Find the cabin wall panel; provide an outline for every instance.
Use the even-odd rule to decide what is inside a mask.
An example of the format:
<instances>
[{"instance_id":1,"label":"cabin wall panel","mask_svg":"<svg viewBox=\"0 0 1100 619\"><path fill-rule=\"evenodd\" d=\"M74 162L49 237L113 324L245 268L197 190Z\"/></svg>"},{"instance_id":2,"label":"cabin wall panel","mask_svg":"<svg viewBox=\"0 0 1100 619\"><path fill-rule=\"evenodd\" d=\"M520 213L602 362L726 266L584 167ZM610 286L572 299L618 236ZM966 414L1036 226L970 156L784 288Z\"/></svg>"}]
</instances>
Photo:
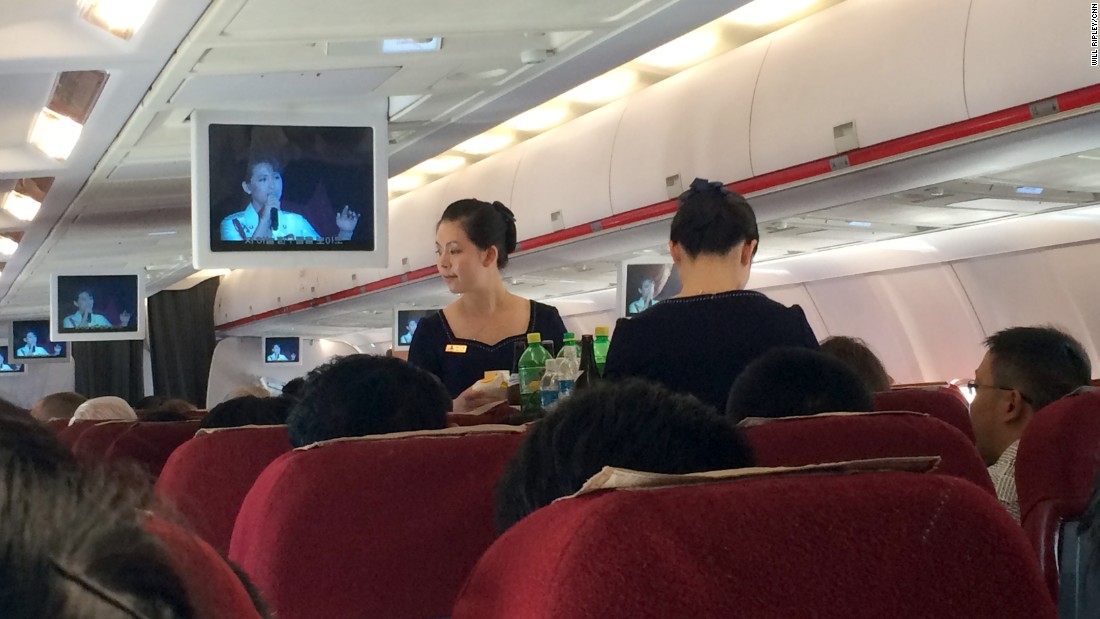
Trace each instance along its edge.
<instances>
[{"instance_id":1,"label":"cabin wall panel","mask_svg":"<svg viewBox=\"0 0 1100 619\"><path fill-rule=\"evenodd\" d=\"M29 363L22 374L8 374L0 375L0 396L17 405L28 409L44 396L54 393L75 390L74 364L71 358L64 362Z\"/></svg>"},{"instance_id":2,"label":"cabin wall panel","mask_svg":"<svg viewBox=\"0 0 1100 619\"><path fill-rule=\"evenodd\" d=\"M786 306L799 305L805 314L808 322L817 340L825 339L830 333L813 299L805 285L799 284L788 286L781 286L758 289L773 300ZM754 289L750 278L749 288Z\"/></svg>"},{"instance_id":3,"label":"cabin wall panel","mask_svg":"<svg viewBox=\"0 0 1100 619\"><path fill-rule=\"evenodd\" d=\"M666 178L678 174L684 190L696 176L727 183L753 176L749 155L749 125L754 83L767 49L767 41L759 40L667 79L632 96L621 121L611 162L610 180L612 209L618 213L667 200Z\"/></svg>"},{"instance_id":4,"label":"cabin wall panel","mask_svg":"<svg viewBox=\"0 0 1100 619\"><path fill-rule=\"evenodd\" d=\"M757 175L837 154L832 128L854 120L861 147L967 119L963 90L963 49L969 3L955 0L884 1L880 0L848 0L775 33L757 83L752 110L751 145L753 169Z\"/></svg>"},{"instance_id":5,"label":"cabin wall panel","mask_svg":"<svg viewBox=\"0 0 1100 619\"><path fill-rule=\"evenodd\" d=\"M316 367L336 356L357 353L354 347L342 342L314 339L302 339L299 352L302 363L298 365L265 365L261 337L230 337L220 341L216 347L212 358L208 385L207 400L208 407L212 408L222 401L234 389L242 385L259 384L260 378L267 378L284 383L296 377L303 376Z\"/></svg>"},{"instance_id":6,"label":"cabin wall panel","mask_svg":"<svg viewBox=\"0 0 1100 619\"><path fill-rule=\"evenodd\" d=\"M562 212L564 227L577 226L612 215L609 182L612 151L619 122L626 107L626 101L619 101L592 112L554 130L531 139L526 144L516 175L511 207L516 216L518 235L520 240L554 232L550 215L557 210Z\"/></svg>"},{"instance_id":7,"label":"cabin wall panel","mask_svg":"<svg viewBox=\"0 0 1100 619\"><path fill-rule=\"evenodd\" d=\"M1095 84L1098 80L1097 68L1090 65L1089 2L1016 0L971 0L965 52L965 91L970 116L975 117Z\"/></svg>"}]
</instances>

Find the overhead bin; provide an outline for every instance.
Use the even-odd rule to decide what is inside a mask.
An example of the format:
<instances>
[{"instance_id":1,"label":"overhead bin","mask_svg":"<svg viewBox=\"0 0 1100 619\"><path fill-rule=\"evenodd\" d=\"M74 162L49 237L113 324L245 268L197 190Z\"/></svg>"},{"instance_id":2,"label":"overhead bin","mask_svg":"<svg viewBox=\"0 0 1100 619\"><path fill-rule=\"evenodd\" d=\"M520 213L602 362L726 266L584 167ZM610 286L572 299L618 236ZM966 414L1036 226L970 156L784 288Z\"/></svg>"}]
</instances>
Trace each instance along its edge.
<instances>
[{"instance_id":1,"label":"overhead bin","mask_svg":"<svg viewBox=\"0 0 1100 619\"><path fill-rule=\"evenodd\" d=\"M647 88L631 97L618 128L610 171L611 206L616 214L669 199L666 178L679 174L681 188L687 188L693 178L699 177L729 182L753 176L749 155L749 125L754 83L767 49L767 41L760 40Z\"/></svg>"},{"instance_id":2,"label":"overhead bin","mask_svg":"<svg viewBox=\"0 0 1100 619\"><path fill-rule=\"evenodd\" d=\"M511 209L513 205L513 192L518 168L528 144L521 143L490 158L478 162L449 177L450 182L446 189L444 201L437 205L438 210L437 219L442 213L447 204L460 199L473 198L491 202L500 201Z\"/></svg>"},{"instance_id":3,"label":"overhead bin","mask_svg":"<svg viewBox=\"0 0 1100 619\"><path fill-rule=\"evenodd\" d=\"M969 114L974 117L1070 91L1100 82L1100 72L1091 63L1089 2L1014 0L971 0L965 52L965 88Z\"/></svg>"},{"instance_id":4,"label":"overhead bin","mask_svg":"<svg viewBox=\"0 0 1100 619\"><path fill-rule=\"evenodd\" d=\"M616 132L626 104L625 100L607 105L554 130L527 141L516 175L511 206L516 215L519 240L547 234L557 229L579 225L612 215L609 187L611 161ZM561 224L555 224L554 215L559 211Z\"/></svg>"},{"instance_id":5,"label":"overhead bin","mask_svg":"<svg viewBox=\"0 0 1100 619\"><path fill-rule=\"evenodd\" d=\"M963 88L963 52L969 3L952 0L927 0L904 2L886 2L875 0L848 0L774 34L757 82L752 110L751 151L753 170L757 175L839 154L833 128L853 122L858 146L866 146L967 119ZM857 143L842 138L840 151L852 149Z\"/></svg>"}]
</instances>

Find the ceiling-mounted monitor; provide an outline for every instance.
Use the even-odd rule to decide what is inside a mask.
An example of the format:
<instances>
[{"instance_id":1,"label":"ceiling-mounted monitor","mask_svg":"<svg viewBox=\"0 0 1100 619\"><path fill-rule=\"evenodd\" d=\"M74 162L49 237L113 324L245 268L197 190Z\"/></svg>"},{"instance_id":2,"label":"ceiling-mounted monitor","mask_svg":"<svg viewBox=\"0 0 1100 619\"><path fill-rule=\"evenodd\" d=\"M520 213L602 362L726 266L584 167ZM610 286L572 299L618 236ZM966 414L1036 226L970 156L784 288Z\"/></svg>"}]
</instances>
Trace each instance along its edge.
<instances>
[{"instance_id":1,"label":"ceiling-mounted monitor","mask_svg":"<svg viewBox=\"0 0 1100 619\"><path fill-rule=\"evenodd\" d=\"M621 265L618 284L618 304L620 316L629 318L642 312L662 301L673 297L681 292L682 286L677 268L670 258L650 258L627 261Z\"/></svg>"},{"instance_id":2,"label":"ceiling-mounted monitor","mask_svg":"<svg viewBox=\"0 0 1100 619\"><path fill-rule=\"evenodd\" d=\"M51 309L49 338L53 341L103 341L144 339L146 328L144 278L142 273L127 273L95 274L82 273L52 274L51 279Z\"/></svg>"},{"instance_id":3,"label":"ceiling-mounted monitor","mask_svg":"<svg viewBox=\"0 0 1100 619\"><path fill-rule=\"evenodd\" d=\"M412 342L412 339L419 323L423 318L441 311L438 307L430 309L397 309L394 313L395 318L393 334L393 350L408 350Z\"/></svg>"},{"instance_id":4,"label":"ceiling-mounted monitor","mask_svg":"<svg viewBox=\"0 0 1100 619\"><path fill-rule=\"evenodd\" d=\"M13 320L9 342L11 343L11 357L7 360L16 362L65 361L69 356L69 347L66 341L53 341L51 337L50 320L48 319Z\"/></svg>"},{"instance_id":5,"label":"ceiling-mounted monitor","mask_svg":"<svg viewBox=\"0 0 1100 619\"><path fill-rule=\"evenodd\" d=\"M300 337L263 337L264 364L291 365L298 365L302 364L300 347L301 343Z\"/></svg>"},{"instance_id":6,"label":"ceiling-mounted monitor","mask_svg":"<svg viewBox=\"0 0 1100 619\"><path fill-rule=\"evenodd\" d=\"M354 115L311 112L196 112L192 117L192 235L193 257L195 268L342 268L385 267L387 263L387 129L386 100L358 104Z\"/></svg>"},{"instance_id":7,"label":"ceiling-mounted monitor","mask_svg":"<svg viewBox=\"0 0 1100 619\"><path fill-rule=\"evenodd\" d=\"M17 363L13 363L9 357L9 346L0 346L0 376L15 375L21 374L25 372L25 365Z\"/></svg>"}]
</instances>

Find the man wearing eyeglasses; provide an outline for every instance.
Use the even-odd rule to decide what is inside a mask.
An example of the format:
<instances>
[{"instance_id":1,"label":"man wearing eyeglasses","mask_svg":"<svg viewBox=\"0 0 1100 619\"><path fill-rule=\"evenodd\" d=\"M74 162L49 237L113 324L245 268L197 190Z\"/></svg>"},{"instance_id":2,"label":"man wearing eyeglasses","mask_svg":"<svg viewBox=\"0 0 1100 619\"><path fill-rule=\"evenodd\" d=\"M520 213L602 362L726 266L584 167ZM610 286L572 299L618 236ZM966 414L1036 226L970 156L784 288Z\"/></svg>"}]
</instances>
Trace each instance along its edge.
<instances>
[{"instance_id":1,"label":"man wearing eyeglasses","mask_svg":"<svg viewBox=\"0 0 1100 619\"><path fill-rule=\"evenodd\" d=\"M1015 461L1019 440L1034 414L1048 404L1080 387L1089 385L1091 376L1090 361L1080 343L1070 336L1052 327L1016 327L1000 331L985 341L987 351L969 384L973 397L970 414L979 452L988 467L1000 500L1016 520L1020 520L1019 505L1015 479Z\"/></svg>"}]
</instances>

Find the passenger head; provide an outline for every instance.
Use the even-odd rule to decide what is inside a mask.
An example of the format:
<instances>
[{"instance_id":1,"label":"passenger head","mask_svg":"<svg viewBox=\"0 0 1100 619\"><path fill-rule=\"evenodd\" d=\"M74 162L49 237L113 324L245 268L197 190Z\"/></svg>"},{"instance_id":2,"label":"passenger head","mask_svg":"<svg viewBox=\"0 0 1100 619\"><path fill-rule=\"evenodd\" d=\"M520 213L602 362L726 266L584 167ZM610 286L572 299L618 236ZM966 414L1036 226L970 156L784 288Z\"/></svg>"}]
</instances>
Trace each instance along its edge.
<instances>
[{"instance_id":1,"label":"passenger head","mask_svg":"<svg viewBox=\"0 0 1100 619\"><path fill-rule=\"evenodd\" d=\"M137 420L136 413L125 400L114 396L104 396L90 399L79 405L70 421L70 425L78 421L85 421L94 420L98 421L107 420Z\"/></svg>"},{"instance_id":2,"label":"passenger head","mask_svg":"<svg viewBox=\"0 0 1100 619\"><path fill-rule=\"evenodd\" d=\"M446 415L452 403L448 393L438 378L426 371L398 359L364 355L351 355L333 360L310 372L301 398L292 409L287 422L291 443L298 447L329 439L408 431L439 429L446 427Z\"/></svg>"},{"instance_id":3,"label":"passenger head","mask_svg":"<svg viewBox=\"0 0 1100 619\"><path fill-rule=\"evenodd\" d=\"M498 529L503 531L527 515L559 498L577 492L588 479L607 465L657 473L679 474L751 466L754 462L750 446L735 426L693 396L675 394L661 387L638 380L599 384L577 392L561 402L553 413L531 427L518 450L508 464L495 489L495 517Z\"/></svg>"},{"instance_id":4,"label":"passenger head","mask_svg":"<svg viewBox=\"0 0 1100 619\"><path fill-rule=\"evenodd\" d=\"M4 454L0 454L0 577L5 591L0 597L0 617L79 619L91 618L104 619L185 619L195 616L186 590L161 545L144 529L147 492L125 486L103 472L73 469L51 475Z\"/></svg>"},{"instance_id":5,"label":"passenger head","mask_svg":"<svg viewBox=\"0 0 1100 619\"><path fill-rule=\"evenodd\" d=\"M691 270L699 258L727 260L731 267L736 269L747 283L748 272L760 238L754 212L744 197L728 190L720 183L697 178L691 184L690 189L680 196L678 209L671 223L669 248L674 261L682 271Z\"/></svg>"},{"instance_id":6,"label":"passenger head","mask_svg":"<svg viewBox=\"0 0 1100 619\"><path fill-rule=\"evenodd\" d=\"M1 397L0 398L0 413L11 413L28 414L27 410Z\"/></svg>"},{"instance_id":7,"label":"passenger head","mask_svg":"<svg viewBox=\"0 0 1100 619\"><path fill-rule=\"evenodd\" d=\"M6 456L15 461L22 462L24 466L48 473L54 473L67 468L76 467L75 459L67 446L60 441L55 433L26 414L14 412L1 412L0 417L0 457Z\"/></svg>"},{"instance_id":8,"label":"passenger head","mask_svg":"<svg viewBox=\"0 0 1100 619\"><path fill-rule=\"evenodd\" d=\"M979 451L987 464L993 465L1010 445L1019 439L1034 413L1077 388L1090 385L1091 367L1088 357L1080 343L1067 334L1050 327L1016 327L1000 331L985 341L987 352L975 372L971 418Z\"/></svg>"},{"instance_id":9,"label":"passenger head","mask_svg":"<svg viewBox=\"0 0 1100 619\"><path fill-rule=\"evenodd\" d=\"M169 399L164 396L156 395L150 395L142 398L133 404L132 406L135 410L142 411L150 411L156 409Z\"/></svg>"},{"instance_id":10,"label":"passenger head","mask_svg":"<svg viewBox=\"0 0 1100 619\"><path fill-rule=\"evenodd\" d=\"M264 398L272 396L271 392L265 387L259 384L249 384L236 387L229 392L222 401L227 401L236 398L246 396L252 396Z\"/></svg>"},{"instance_id":11,"label":"passenger head","mask_svg":"<svg viewBox=\"0 0 1100 619\"><path fill-rule=\"evenodd\" d=\"M860 376L870 391L875 392L889 391L892 381L882 363L866 344L863 340L854 337L842 336L833 336L822 341L820 345L820 351L837 359L849 366Z\"/></svg>"},{"instance_id":12,"label":"passenger head","mask_svg":"<svg viewBox=\"0 0 1100 619\"><path fill-rule=\"evenodd\" d=\"M48 395L39 400L32 408L30 412L34 418L40 421L46 421L50 419L70 419L78 407L88 399L76 392L61 392Z\"/></svg>"},{"instance_id":13,"label":"passenger head","mask_svg":"<svg viewBox=\"0 0 1100 619\"><path fill-rule=\"evenodd\" d=\"M305 384L305 379L301 377L297 377L287 382L282 389L282 395L295 398L299 396Z\"/></svg>"},{"instance_id":14,"label":"passenger head","mask_svg":"<svg viewBox=\"0 0 1100 619\"><path fill-rule=\"evenodd\" d=\"M736 422L749 417L775 418L811 415L826 412L869 412L875 410L872 395L858 375L849 367L835 358L818 351L802 348L777 348L769 351L748 365L732 385L726 408L726 416Z\"/></svg>"},{"instance_id":15,"label":"passenger head","mask_svg":"<svg viewBox=\"0 0 1100 619\"><path fill-rule=\"evenodd\" d=\"M294 400L286 395L277 398L271 397L242 396L220 403L203 416L199 424L200 428L215 428L238 427L253 425L279 425L286 424L289 412Z\"/></svg>"},{"instance_id":16,"label":"passenger head","mask_svg":"<svg viewBox=\"0 0 1100 619\"><path fill-rule=\"evenodd\" d=\"M463 199L450 204L445 210L437 226L436 238L437 267L452 293L479 286L483 279L490 277L499 278L499 270L507 266L509 254L516 249L517 235L514 214L500 202L489 203L474 199Z\"/></svg>"}]
</instances>

